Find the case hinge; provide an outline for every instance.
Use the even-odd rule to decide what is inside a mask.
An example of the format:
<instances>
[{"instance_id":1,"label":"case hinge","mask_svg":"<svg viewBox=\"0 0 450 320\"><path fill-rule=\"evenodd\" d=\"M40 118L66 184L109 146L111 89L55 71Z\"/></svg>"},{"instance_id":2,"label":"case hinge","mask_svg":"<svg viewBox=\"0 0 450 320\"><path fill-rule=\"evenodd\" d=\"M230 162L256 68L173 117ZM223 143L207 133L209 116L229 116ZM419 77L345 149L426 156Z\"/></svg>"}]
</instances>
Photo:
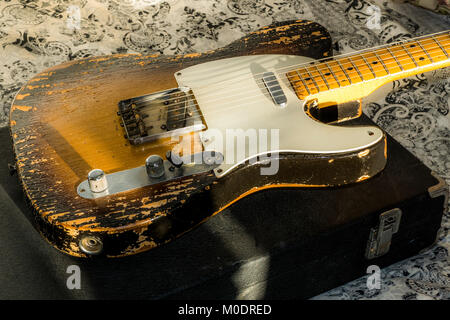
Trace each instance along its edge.
<instances>
[{"instance_id":1,"label":"case hinge","mask_svg":"<svg viewBox=\"0 0 450 320\"><path fill-rule=\"evenodd\" d=\"M371 259L379 257L385 254L389 251L392 239L392 235L398 231L400 223L402 212L399 208L397 208L381 213L379 217L379 225L375 228L371 228L366 250L366 258Z\"/></svg>"}]
</instances>

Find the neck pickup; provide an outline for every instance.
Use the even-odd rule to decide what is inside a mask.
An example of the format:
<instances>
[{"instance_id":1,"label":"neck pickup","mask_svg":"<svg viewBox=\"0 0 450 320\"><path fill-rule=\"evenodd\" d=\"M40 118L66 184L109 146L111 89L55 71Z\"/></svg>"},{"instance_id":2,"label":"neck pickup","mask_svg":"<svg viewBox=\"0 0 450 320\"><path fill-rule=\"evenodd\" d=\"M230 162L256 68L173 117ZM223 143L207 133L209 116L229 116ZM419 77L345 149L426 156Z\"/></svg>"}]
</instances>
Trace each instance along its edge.
<instances>
[{"instance_id":1,"label":"neck pickup","mask_svg":"<svg viewBox=\"0 0 450 320\"><path fill-rule=\"evenodd\" d=\"M262 77L262 80L274 103L281 107L285 107L287 102L287 99L278 81L278 80L273 72L265 72Z\"/></svg>"}]
</instances>

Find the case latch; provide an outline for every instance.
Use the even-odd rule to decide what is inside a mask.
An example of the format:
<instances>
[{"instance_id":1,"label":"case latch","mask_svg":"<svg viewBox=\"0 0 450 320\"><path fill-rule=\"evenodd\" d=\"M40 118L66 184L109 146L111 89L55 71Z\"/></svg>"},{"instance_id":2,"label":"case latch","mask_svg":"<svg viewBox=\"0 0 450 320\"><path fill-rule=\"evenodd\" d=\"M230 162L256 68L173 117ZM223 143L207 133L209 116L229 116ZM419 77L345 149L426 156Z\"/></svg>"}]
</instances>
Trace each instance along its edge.
<instances>
[{"instance_id":1,"label":"case latch","mask_svg":"<svg viewBox=\"0 0 450 320\"><path fill-rule=\"evenodd\" d=\"M393 234L397 232L399 228L402 212L399 208L397 208L381 213L379 219L380 221L378 226L370 230L369 240L368 240L366 252L366 258L371 259L379 257L385 254L389 251Z\"/></svg>"}]
</instances>

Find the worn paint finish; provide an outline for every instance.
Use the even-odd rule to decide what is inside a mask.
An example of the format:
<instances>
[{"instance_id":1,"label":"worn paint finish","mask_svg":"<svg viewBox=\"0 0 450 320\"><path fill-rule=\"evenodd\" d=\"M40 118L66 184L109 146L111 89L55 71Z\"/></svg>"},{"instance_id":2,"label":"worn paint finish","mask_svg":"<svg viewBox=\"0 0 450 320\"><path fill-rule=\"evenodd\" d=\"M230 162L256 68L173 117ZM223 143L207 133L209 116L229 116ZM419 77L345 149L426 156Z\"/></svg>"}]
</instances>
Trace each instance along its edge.
<instances>
[{"instance_id":1,"label":"worn paint finish","mask_svg":"<svg viewBox=\"0 0 450 320\"><path fill-rule=\"evenodd\" d=\"M272 187L324 186L321 182L330 178L319 175L310 181L298 181L294 172L313 165L328 169L322 172L330 174L330 166L349 166L349 171L329 183L338 185L350 181L355 181L361 176L374 174L374 163L380 163L380 152L371 151L363 160L356 155L333 159L326 157L314 159L314 155L300 159L290 155L283 155L283 168L279 174L270 177L258 175L261 164L246 165L218 182L212 172L172 181L164 185L151 186L95 200L84 199L78 196L76 188L92 168L100 168L109 173L142 165L149 154L163 155L175 145L168 139L162 139L154 143L132 146L125 139L116 114L118 102L124 99L176 87L173 73L192 65L226 57L255 54L294 54L320 58L331 55L331 40L326 30L313 22L295 21L285 24L279 23L254 32L224 48L203 53L174 56L128 54L85 58L53 67L30 80L20 91L11 109L10 124L19 177L27 199L35 214L38 229L47 240L58 249L71 255L84 257L77 244L83 234L94 234L103 240L105 256L119 257L148 250L178 237L244 196ZM357 168L354 178L350 170ZM375 147L384 149L386 145L380 144Z\"/></svg>"}]
</instances>

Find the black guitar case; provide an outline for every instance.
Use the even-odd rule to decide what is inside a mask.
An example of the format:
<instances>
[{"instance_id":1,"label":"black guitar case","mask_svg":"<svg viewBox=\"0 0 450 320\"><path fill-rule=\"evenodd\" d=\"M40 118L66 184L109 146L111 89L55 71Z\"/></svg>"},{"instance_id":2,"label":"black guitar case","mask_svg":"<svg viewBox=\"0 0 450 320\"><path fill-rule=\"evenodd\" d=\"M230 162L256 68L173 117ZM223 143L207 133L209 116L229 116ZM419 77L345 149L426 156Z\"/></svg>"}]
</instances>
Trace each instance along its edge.
<instances>
[{"instance_id":1,"label":"black guitar case","mask_svg":"<svg viewBox=\"0 0 450 320\"><path fill-rule=\"evenodd\" d=\"M269 189L245 198L178 239L157 249L120 259L93 258L89 259L78 259L59 252L46 243L24 217L32 218L21 198L21 192L15 177L7 175L7 162L12 160L12 154L6 154L0 162L1 191L0 246L3 255L0 261L0 275L10 275L2 278L0 298L49 298L121 299L128 298L151 299L230 299L239 298L294 299L311 297L365 275L369 265L383 267L417 254L434 244L447 203L448 189L444 182L414 156L389 136L388 141L388 161L385 170L373 178L360 183L338 188L317 189ZM76 264L81 269L81 289L67 290L67 267ZM7 130L1 130L1 142L5 144L8 134ZM365 116L354 123L372 123ZM2 145L2 150L11 150L10 146Z\"/></svg>"}]
</instances>

